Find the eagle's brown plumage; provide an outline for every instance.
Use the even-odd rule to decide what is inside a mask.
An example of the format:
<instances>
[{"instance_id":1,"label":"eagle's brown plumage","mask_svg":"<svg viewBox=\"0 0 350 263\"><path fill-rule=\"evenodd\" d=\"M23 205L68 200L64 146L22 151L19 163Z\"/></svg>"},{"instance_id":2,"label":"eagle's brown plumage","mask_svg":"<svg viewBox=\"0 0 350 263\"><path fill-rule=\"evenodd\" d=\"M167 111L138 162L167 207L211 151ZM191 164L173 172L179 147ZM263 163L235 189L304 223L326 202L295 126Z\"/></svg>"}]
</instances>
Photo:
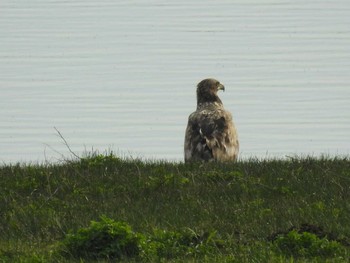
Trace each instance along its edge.
<instances>
[{"instance_id":1,"label":"eagle's brown plumage","mask_svg":"<svg viewBox=\"0 0 350 263\"><path fill-rule=\"evenodd\" d=\"M233 161L237 159L239 144L236 130L233 122L231 113L225 110L221 101L217 94L218 90L224 90L224 86L218 81L214 79L203 79L197 86L197 109L189 117L185 137L184 149L185 157L185 162L194 161L218 161L222 162L227 161Z\"/></svg>"}]
</instances>

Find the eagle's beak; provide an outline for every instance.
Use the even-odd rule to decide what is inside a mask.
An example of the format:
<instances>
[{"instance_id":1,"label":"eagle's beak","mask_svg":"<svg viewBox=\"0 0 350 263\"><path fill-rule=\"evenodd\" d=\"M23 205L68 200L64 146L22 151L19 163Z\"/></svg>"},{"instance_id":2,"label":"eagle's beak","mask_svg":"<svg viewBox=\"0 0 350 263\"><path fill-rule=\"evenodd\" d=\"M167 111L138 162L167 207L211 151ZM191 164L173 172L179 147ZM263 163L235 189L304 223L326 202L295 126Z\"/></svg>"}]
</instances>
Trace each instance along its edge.
<instances>
[{"instance_id":1,"label":"eagle's beak","mask_svg":"<svg viewBox=\"0 0 350 263\"><path fill-rule=\"evenodd\" d=\"M218 87L218 92L220 90L225 91L225 86L224 85L220 83Z\"/></svg>"}]
</instances>

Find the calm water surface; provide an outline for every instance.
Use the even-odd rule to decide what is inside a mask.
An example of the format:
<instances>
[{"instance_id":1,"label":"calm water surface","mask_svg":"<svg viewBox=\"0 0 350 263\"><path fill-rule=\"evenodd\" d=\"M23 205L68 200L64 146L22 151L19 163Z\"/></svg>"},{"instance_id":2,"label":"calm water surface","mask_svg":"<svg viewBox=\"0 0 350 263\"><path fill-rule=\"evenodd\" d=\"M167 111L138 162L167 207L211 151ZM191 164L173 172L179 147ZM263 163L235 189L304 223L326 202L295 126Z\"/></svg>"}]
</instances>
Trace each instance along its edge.
<instances>
[{"instance_id":1,"label":"calm water surface","mask_svg":"<svg viewBox=\"0 0 350 263\"><path fill-rule=\"evenodd\" d=\"M188 116L195 108L195 86L202 78L215 77L225 84L226 92L220 94L226 108L232 112L239 132L242 157L282 157L290 155L350 155L350 2L346 0L324 1L230 0L208 1L73 1L16 1L2 0L0 6L0 162L59 160L70 155L54 128L59 130L77 155L92 150L112 150L124 156L173 160L182 160L184 132Z\"/></svg>"}]
</instances>

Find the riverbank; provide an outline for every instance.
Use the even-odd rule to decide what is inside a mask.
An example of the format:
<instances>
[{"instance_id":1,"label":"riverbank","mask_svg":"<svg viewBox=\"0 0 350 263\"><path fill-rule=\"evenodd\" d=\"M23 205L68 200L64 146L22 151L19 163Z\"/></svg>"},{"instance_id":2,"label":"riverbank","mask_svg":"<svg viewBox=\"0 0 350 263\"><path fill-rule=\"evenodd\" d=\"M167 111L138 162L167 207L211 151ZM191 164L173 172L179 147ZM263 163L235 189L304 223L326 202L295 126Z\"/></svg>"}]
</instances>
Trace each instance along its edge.
<instances>
[{"instance_id":1,"label":"riverbank","mask_svg":"<svg viewBox=\"0 0 350 263\"><path fill-rule=\"evenodd\" d=\"M1 165L0 170L0 212L0 262L78 262L77 256L87 261L114 262L118 259L123 261L180 262L293 262L298 258L301 262L318 261L343 262L350 257L350 160L346 158L292 158L285 160L252 160L226 164L190 164L120 159L113 155L97 155L66 162L59 164L27 165ZM82 238L81 242L102 243L90 236L80 237L79 230L91 231L92 221L103 225L104 219L112 225L126 224L131 234L135 234L136 252L117 255L104 252L91 255L86 251L77 255L67 241L68 236ZM110 240L108 232L104 238Z\"/></svg>"}]
</instances>

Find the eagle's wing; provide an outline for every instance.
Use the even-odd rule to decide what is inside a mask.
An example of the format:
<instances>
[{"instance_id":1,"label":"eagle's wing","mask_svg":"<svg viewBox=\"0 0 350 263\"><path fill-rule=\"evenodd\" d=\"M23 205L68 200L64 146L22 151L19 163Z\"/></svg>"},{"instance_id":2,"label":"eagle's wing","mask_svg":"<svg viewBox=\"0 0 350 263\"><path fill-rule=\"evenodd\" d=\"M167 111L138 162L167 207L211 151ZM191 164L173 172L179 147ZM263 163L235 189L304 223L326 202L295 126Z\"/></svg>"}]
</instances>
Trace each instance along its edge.
<instances>
[{"instance_id":1,"label":"eagle's wing","mask_svg":"<svg viewBox=\"0 0 350 263\"><path fill-rule=\"evenodd\" d=\"M216 110L203 110L192 113L189 117L188 123L185 136L185 161L198 160L202 160L207 161L211 160L222 161L227 161L234 160L237 158L239 146L237 137L237 133L233 123L231 114L223 109L218 109Z\"/></svg>"}]
</instances>

